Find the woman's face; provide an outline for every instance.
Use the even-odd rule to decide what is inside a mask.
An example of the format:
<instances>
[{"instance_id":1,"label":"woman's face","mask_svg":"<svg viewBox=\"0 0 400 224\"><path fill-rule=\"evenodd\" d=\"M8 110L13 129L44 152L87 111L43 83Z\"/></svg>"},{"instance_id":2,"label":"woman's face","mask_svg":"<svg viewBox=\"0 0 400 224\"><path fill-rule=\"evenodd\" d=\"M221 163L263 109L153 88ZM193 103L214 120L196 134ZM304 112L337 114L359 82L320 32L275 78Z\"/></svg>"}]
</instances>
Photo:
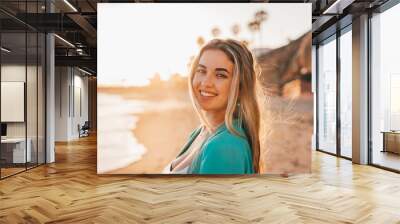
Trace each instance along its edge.
<instances>
[{"instance_id":1,"label":"woman's face","mask_svg":"<svg viewBox=\"0 0 400 224\"><path fill-rule=\"evenodd\" d=\"M208 112L225 112L227 105L229 93L233 75L234 64L229 59L227 55L223 51L215 49L204 51L199 60L199 63L195 71L192 83L194 94L202 109Z\"/></svg>"}]
</instances>

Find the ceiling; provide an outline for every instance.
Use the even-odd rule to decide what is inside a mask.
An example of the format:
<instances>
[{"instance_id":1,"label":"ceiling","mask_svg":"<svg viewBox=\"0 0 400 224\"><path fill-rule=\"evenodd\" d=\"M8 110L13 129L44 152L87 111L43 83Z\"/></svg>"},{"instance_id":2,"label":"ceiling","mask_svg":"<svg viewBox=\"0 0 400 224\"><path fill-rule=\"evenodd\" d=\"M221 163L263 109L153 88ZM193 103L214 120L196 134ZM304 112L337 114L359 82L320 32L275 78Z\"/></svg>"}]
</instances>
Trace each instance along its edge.
<instances>
[{"instance_id":1,"label":"ceiling","mask_svg":"<svg viewBox=\"0 0 400 224\"><path fill-rule=\"evenodd\" d=\"M55 40L56 65L80 66L96 74L97 40L97 3L101 3L152 2L183 2L181 1L160 1L138 0L48 0L46 8L46 0L23 1L21 0L1 0L0 5L0 19L2 32L19 32L25 28L42 32L55 32L58 36ZM232 1L230 2L279 3L312 3L312 29L313 37L320 35L325 30L347 15L354 15L360 12L377 7L388 0L285 0L271 0L267 1L255 0L253 1ZM227 2L225 1L208 1L200 0L197 2ZM14 41L20 41L18 37Z\"/></svg>"}]
</instances>

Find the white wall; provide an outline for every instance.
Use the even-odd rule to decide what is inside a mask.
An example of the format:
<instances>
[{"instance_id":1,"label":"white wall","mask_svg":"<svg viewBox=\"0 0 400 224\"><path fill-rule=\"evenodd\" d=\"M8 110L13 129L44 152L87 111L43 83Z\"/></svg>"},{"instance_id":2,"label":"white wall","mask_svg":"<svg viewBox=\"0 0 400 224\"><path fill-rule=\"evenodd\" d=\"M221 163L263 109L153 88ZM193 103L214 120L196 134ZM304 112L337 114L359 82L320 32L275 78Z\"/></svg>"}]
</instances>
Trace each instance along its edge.
<instances>
[{"instance_id":1,"label":"white wall","mask_svg":"<svg viewBox=\"0 0 400 224\"><path fill-rule=\"evenodd\" d=\"M55 108L55 118L56 122L55 141L70 141L79 137L78 128L78 124L82 126L88 119L88 78L81 72L78 69L70 67L56 67L56 77Z\"/></svg>"},{"instance_id":2,"label":"white wall","mask_svg":"<svg viewBox=\"0 0 400 224\"><path fill-rule=\"evenodd\" d=\"M86 77L81 76L81 75L80 71L77 75L77 70L74 70L74 84L73 82L74 90L74 106L72 116L73 117L72 122L72 128L71 132L74 137L78 137L79 133L78 132L78 124L83 125L85 121L88 121L88 78Z\"/></svg>"},{"instance_id":3,"label":"white wall","mask_svg":"<svg viewBox=\"0 0 400 224\"><path fill-rule=\"evenodd\" d=\"M69 123L68 125L69 109L69 98L68 91L69 93L70 75L69 68L65 67L56 67L55 70L55 141L68 141L69 137L68 136Z\"/></svg>"}]
</instances>

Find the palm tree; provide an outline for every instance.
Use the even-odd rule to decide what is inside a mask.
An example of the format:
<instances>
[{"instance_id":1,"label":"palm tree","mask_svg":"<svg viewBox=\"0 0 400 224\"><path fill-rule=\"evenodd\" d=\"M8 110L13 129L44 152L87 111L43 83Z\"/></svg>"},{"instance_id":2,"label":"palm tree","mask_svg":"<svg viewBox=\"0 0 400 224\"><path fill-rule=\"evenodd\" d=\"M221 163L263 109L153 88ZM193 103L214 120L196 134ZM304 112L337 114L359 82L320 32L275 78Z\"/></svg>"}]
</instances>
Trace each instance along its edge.
<instances>
[{"instance_id":1,"label":"palm tree","mask_svg":"<svg viewBox=\"0 0 400 224\"><path fill-rule=\"evenodd\" d=\"M204 44L205 42L204 38L202 36L198 36L196 41L198 46L201 48Z\"/></svg>"},{"instance_id":2,"label":"palm tree","mask_svg":"<svg viewBox=\"0 0 400 224\"><path fill-rule=\"evenodd\" d=\"M234 36L237 37L240 32L240 25L239 24L235 24L231 27L231 31Z\"/></svg>"},{"instance_id":3,"label":"palm tree","mask_svg":"<svg viewBox=\"0 0 400 224\"><path fill-rule=\"evenodd\" d=\"M255 21L257 21L259 23L259 27L257 31L259 32L259 43L261 47L262 39L262 25L268 18L268 14L267 12L263 10L260 10L256 12L254 17Z\"/></svg>"},{"instance_id":4,"label":"palm tree","mask_svg":"<svg viewBox=\"0 0 400 224\"><path fill-rule=\"evenodd\" d=\"M251 20L248 24L248 27L250 31L252 34L252 41L250 41L254 43L254 35L258 30L259 32L260 27L260 23L258 21L254 20L252 22Z\"/></svg>"},{"instance_id":5,"label":"palm tree","mask_svg":"<svg viewBox=\"0 0 400 224\"><path fill-rule=\"evenodd\" d=\"M221 34L221 30L216 26L217 27L214 27L211 31L212 36L215 38L216 38Z\"/></svg>"},{"instance_id":6,"label":"palm tree","mask_svg":"<svg viewBox=\"0 0 400 224\"><path fill-rule=\"evenodd\" d=\"M262 10L258 11L255 14L255 20L261 22L266 21L268 17L268 13L266 11Z\"/></svg>"}]
</instances>

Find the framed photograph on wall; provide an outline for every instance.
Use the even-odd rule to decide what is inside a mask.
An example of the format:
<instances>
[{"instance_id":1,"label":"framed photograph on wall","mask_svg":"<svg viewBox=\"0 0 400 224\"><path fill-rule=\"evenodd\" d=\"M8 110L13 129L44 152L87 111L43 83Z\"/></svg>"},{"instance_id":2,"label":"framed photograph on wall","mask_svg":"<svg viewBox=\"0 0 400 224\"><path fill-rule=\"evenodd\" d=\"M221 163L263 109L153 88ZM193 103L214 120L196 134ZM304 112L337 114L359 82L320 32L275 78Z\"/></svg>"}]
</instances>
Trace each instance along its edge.
<instances>
[{"instance_id":1,"label":"framed photograph on wall","mask_svg":"<svg viewBox=\"0 0 400 224\"><path fill-rule=\"evenodd\" d=\"M313 99L311 91L311 4L232 4L194 4L146 4L98 3L98 162L97 170L99 174L237 174L296 173L310 172L311 154L311 140L313 125Z\"/></svg>"}]
</instances>

